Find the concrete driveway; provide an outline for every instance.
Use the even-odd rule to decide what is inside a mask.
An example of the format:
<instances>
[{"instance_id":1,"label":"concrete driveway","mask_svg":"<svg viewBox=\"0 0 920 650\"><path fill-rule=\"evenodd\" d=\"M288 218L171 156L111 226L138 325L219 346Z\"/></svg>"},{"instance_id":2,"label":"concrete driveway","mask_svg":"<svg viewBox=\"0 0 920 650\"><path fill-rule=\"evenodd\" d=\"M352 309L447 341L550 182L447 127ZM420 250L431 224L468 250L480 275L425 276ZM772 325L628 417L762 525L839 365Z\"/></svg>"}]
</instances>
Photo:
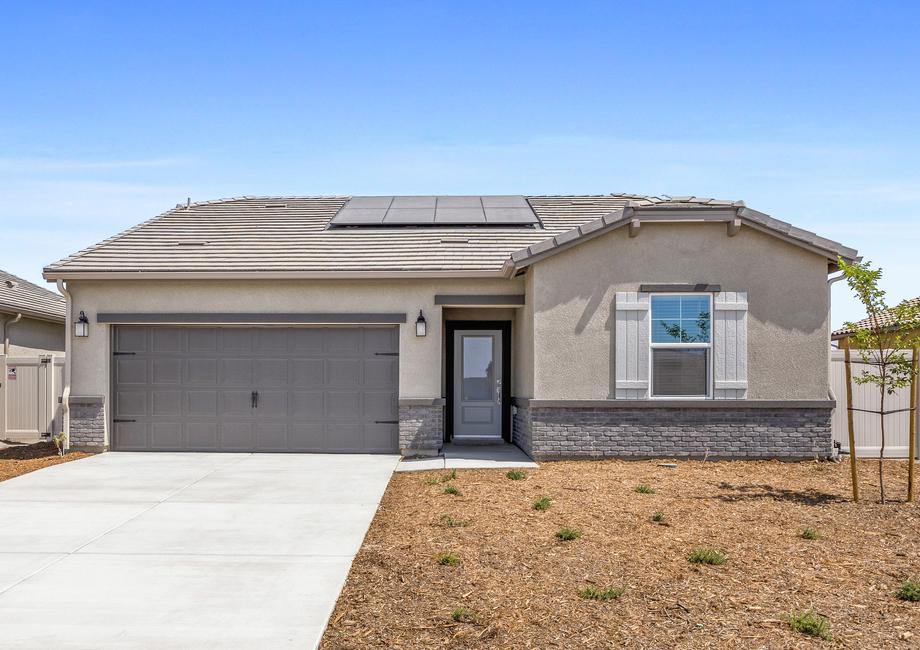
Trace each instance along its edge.
<instances>
[{"instance_id":1,"label":"concrete driveway","mask_svg":"<svg viewBox=\"0 0 920 650\"><path fill-rule=\"evenodd\" d=\"M374 455L109 453L52 467L0 483L0 644L4 648L120 648L311 648L316 646L399 457Z\"/></svg>"}]
</instances>

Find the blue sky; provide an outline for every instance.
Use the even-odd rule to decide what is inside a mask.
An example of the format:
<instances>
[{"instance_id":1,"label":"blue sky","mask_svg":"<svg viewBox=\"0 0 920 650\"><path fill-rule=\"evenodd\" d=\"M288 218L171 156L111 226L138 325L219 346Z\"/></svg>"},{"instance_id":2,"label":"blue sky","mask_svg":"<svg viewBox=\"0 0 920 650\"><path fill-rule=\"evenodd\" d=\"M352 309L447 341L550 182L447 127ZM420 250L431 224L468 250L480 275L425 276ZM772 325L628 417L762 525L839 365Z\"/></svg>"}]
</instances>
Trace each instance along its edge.
<instances>
[{"instance_id":1,"label":"blue sky","mask_svg":"<svg viewBox=\"0 0 920 650\"><path fill-rule=\"evenodd\" d=\"M0 213L5 255L0 267L38 282L43 265L185 201L251 194L488 193L582 193L628 192L744 199L750 206L854 247L885 269L884 285L892 300L919 295L917 254L920 249L920 151L918 2L442 3L429 1L307 4L302 2L7 3L0 28ZM835 287L834 323L861 317L861 311L840 283ZM769 274L771 260L751 260Z\"/></svg>"}]
</instances>

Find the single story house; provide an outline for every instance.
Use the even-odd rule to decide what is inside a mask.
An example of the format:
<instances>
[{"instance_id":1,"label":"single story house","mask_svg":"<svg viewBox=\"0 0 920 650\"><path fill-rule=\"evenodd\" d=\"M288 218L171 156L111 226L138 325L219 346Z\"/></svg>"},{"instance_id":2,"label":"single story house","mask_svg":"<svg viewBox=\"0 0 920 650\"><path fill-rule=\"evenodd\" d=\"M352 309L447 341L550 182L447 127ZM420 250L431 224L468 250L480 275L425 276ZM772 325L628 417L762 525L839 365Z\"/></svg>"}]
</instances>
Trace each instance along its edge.
<instances>
[{"instance_id":1,"label":"single story house","mask_svg":"<svg viewBox=\"0 0 920 650\"><path fill-rule=\"evenodd\" d=\"M7 356L28 356L40 354L52 354L63 355L65 347L65 301L61 295L34 284L7 272L0 270L0 340L3 346L0 352Z\"/></svg>"},{"instance_id":2,"label":"single story house","mask_svg":"<svg viewBox=\"0 0 920 650\"><path fill-rule=\"evenodd\" d=\"M805 458L832 454L828 372L829 278L838 256L855 261L857 251L731 201L691 197L617 196L416 196L246 197L185 204L44 268L68 300L68 363L66 384L70 446L91 449L432 454L448 440L482 443L509 440L535 458L692 456Z\"/></svg>"}]
</instances>

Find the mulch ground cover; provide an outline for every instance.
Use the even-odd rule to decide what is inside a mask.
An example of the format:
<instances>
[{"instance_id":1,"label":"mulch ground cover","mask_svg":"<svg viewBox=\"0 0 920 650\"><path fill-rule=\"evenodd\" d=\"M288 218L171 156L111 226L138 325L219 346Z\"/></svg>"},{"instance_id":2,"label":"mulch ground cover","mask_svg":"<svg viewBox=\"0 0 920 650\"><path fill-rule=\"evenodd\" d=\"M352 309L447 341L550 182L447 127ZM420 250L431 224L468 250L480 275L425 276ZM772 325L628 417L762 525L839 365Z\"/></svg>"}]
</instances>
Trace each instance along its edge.
<instances>
[{"instance_id":1,"label":"mulch ground cover","mask_svg":"<svg viewBox=\"0 0 920 650\"><path fill-rule=\"evenodd\" d=\"M21 445L0 449L0 481L5 480L49 466L82 458L91 454L79 452L70 452L61 457L53 443L43 443Z\"/></svg>"},{"instance_id":2,"label":"mulch ground cover","mask_svg":"<svg viewBox=\"0 0 920 650\"><path fill-rule=\"evenodd\" d=\"M863 503L851 503L848 464L824 462L679 462L674 469L657 466L660 461L547 462L520 480L511 480L500 470L458 470L452 479L446 471L394 474L321 643L323 648L801 648L920 648L920 604L895 597L905 579L920 579L920 505L905 503L907 463L886 462L887 505L878 504L877 464L867 460L859 463ZM792 630L789 616L808 610L828 618L832 639L823 640ZM713 549L726 555L722 565L692 564L687 557L697 549ZM607 600L585 599L578 592L586 588L624 590L621 596ZM565 542L556 537L561 528L575 529L581 536ZM544 495L552 500L548 510L534 510L533 503ZM818 539L803 539L805 528L816 531ZM651 493L636 491L639 485L649 486ZM452 485L460 494L444 493Z\"/></svg>"}]
</instances>

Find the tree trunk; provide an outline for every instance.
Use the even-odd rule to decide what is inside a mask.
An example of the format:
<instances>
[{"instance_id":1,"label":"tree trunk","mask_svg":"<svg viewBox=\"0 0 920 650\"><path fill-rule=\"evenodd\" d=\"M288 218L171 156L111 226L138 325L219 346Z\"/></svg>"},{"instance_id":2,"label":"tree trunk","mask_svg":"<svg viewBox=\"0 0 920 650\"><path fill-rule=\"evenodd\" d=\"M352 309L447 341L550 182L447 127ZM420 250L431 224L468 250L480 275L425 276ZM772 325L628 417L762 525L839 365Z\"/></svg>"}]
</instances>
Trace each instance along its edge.
<instances>
[{"instance_id":1,"label":"tree trunk","mask_svg":"<svg viewBox=\"0 0 920 650\"><path fill-rule=\"evenodd\" d=\"M885 505L885 496L883 470L883 462L885 446L885 388L883 386L880 392L881 397L880 404L880 434L881 438L880 442L879 463L879 476L880 498L881 503Z\"/></svg>"}]
</instances>

